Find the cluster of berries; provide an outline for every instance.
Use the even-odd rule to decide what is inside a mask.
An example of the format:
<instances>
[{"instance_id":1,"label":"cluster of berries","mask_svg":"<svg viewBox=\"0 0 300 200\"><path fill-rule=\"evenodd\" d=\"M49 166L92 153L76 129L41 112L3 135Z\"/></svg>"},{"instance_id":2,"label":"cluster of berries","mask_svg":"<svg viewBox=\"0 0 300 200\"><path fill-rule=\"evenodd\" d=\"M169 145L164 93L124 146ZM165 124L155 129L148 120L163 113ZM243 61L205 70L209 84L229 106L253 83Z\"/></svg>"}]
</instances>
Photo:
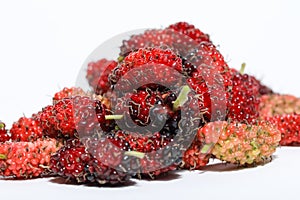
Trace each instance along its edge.
<instances>
[{"instance_id":1,"label":"cluster of berries","mask_svg":"<svg viewBox=\"0 0 300 200\"><path fill-rule=\"evenodd\" d=\"M122 43L118 60L102 59L88 63L86 78L91 90L87 92L77 87L65 88L54 95L52 103L30 117L22 117L12 125L11 129L7 131L4 123L0 122L0 178L20 178L24 179L45 176L59 176L78 183L118 184L126 183L132 177L153 179L172 170L184 169L195 170L207 165L212 158L226 162L244 166L268 162L279 145L300 145L299 127L300 123L300 100L293 96L276 94L253 76L243 73L245 64L240 71L230 68L208 35L204 33L194 26L185 22L179 22L162 29L153 29L137 35L133 35Z\"/></svg>"}]
</instances>

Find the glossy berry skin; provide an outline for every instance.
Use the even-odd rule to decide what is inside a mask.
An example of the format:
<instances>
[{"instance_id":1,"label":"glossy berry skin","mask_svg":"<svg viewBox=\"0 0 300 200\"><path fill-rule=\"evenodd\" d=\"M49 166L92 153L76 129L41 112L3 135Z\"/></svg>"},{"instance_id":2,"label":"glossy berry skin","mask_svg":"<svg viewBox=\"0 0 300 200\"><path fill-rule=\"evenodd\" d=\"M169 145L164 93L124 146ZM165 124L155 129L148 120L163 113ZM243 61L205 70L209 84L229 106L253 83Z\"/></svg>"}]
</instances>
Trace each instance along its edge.
<instances>
[{"instance_id":1,"label":"glossy berry skin","mask_svg":"<svg viewBox=\"0 0 300 200\"><path fill-rule=\"evenodd\" d=\"M199 107L200 112L204 114L205 119L207 122L217 120L224 120L226 116L226 109L230 93L231 92L227 89L232 87L232 77L235 71L230 69L224 59L221 53L217 49L214 45L208 42L203 42L199 44L197 49L189 54L185 57L182 57L183 67L183 74L188 77L187 81L189 85L196 93L198 97L198 101Z\"/></svg>"},{"instance_id":2,"label":"glossy berry skin","mask_svg":"<svg viewBox=\"0 0 300 200\"><path fill-rule=\"evenodd\" d=\"M5 123L4 123L0 121L0 142L5 142L10 140L10 136L7 134L7 130L4 128L6 127Z\"/></svg>"},{"instance_id":3,"label":"glossy berry skin","mask_svg":"<svg viewBox=\"0 0 300 200\"><path fill-rule=\"evenodd\" d=\"M43 134L42 129L38 121L32 118L21 117L18 121L13 124L11 130L10 128L11 137L12 141L25 141L23 142L30 141L34 141L38 139L43 137Z\"/></svg>"},{"instance_id":4,"label":"glossy berry skin","mask_svg":"<svg viewBox=\"0 0 300 200\"><path fill-rule=\"evenodd\" d=\"M76 132L75 122L73 110L73 103L72 99L63 99L55 104L48 117L47 121L42 121L41 123L46 125L49 124L49 128L50 130L51 128L51 132L47 132L52 134L52 130L54 130L58 133L59 133L63 136L72 138ZM48 135L51 137L55 137L56 136Z\"/></svg>"},{"instance_id":5,"label":"glossy berry skin","mask_svg":"<svg viewBox=\"0 0 300 200\"><path fill-rule=\"evenodd\" d=\"M201 112L203 112L207 121L224 120L229 120L252 124L255 123L259 115L258 108L261 84L255 77L245 74L240 74L237 70L229 68L222 55L213 44L206 42L201 42L196 52L193 52L185 58L183 58L183 73L190 77L187 79L190 86L199 96L199 108ZM218 115L212 115L213 112ZM224 110L226 107L226 113Z\"/></svg>"},{"instance_id":6,"label":"glossy berry skin","mask_svg":"<svg viewBox=\"0 0 300 200\"><path fill-rule=\"evenodd\" d=\"M91 99L90 97L82 96L74 96L76 97L66 98L57 102L55 105L46 107L39 113L34 117L39 121L42 128L45 136L53 138L62 138L66 139L78 137L79 136L92 135L100 130L107 131L114 127L114 120L105 120L105 115L110 113L106 108L100 101Z\"/></svg>"},{"instance_id":7,"label":"glossy berry skin","mask_svg":"<svg viewBox=\"0 0 300 200\"><path fill-rule=\"evenodd\" d=\"M168 47L181 56L185 57L192 51L196 49L201 42L207 42L211 43L208 35L203 33L203 32L196 28L192 25L185 22L180 22L171 25L164 29L155 29L147 30L140 34L133 35L127 40L123 40L122 46L120 48L120 58L124 58L130 53L135 51L140 48L148 48L150 47L155 48Z\"/></svg>"},{"instance_id":8,"label":"glossy berry skin","mask_svg":"<svg viewBox=\"0 0 300 200\"><path fill-rule=\"evenodd\" d=\"M172 44L172 40L173 40L172 36L168 31L161 29L154 29L150 30L147 30L141 34L133 35L127 40L123 40L122 45L120 48L120 56L125 57L130 53L142 48L169 46L169 48Z\"/></svg>"},{"instance_id":9,"label":"glossy berry skin","mask_svg":"<svg viewBox=\"0 0 300 200\"><path fill-rule=\"evenodd\" d=\"M185 58L183 58L183 70L186 75L191 77L187 79L190 86L199 96L199 110L204 113L207 122L219 120L231 120L246 123L255 123L258 117L259 89L259 83L254 77L246 74L241 74L236 70L229 67L222 55L212 43L206 42L202 42L196 51L191 53Z\"/></svg>"},{"instance_id":10,"label":"glossy berry skin","mask_svg":"<svg viewBox=\"0 0 300 200\"><path fill-rule=\"evenodd\" d=\"M222 74L227 72L229 71L229 67L223 56L217 48L216 46L209 42L201 42L194 51L182 58L185 60L184 69L184 73L185 71L188 76L192 76L193 71L194 72L201 73L201 69L197 70L197 69L200 65L215 69L218 73ZM190 66L187 65L190 64Z\"/></svg>"},{"instance_id":11,"label":"glossy berry skin","mask_svg":"<svg viewBox=\"0 0 300 200\"><path fill-rule=\"evenodd\" d=\"M117 121L117 123L121 129L134 132L147 133L153 133L159 131L165 132L167 128L170 132L169 136L174 135L177 128L177 124L180 117L180 111L172 111L173 103L176 99L176 95L172 91L161 92L148 88L136 90L132 93L125 94L125 96L119 99L117 104L115 108L115 114L124 116L122 119Z\"/></svg>"},{"instance_id":12,"label":"glossy berry skin","mask_svg":"<svg viewBox=\"0 0 300 200\"><path fill-rule=\"evenodd\" d=\"M52 118L52 114L54 107L53 105L51 105L44 107L42 110L37 113L32 115L32 119L33 119L39 122L41 129L42 127L43 134L44 136L57 138L60 136L58 136L59 134L57 130L53 128L53 127L49 121L50 118Z\"/></svg>"},{"instance_id":13,"label":"glossy berry skin","mask_svg":"<svg viewBox=\"0 0 300 200\"><path fill-rule=\"evenodd\" d=\"M94 159L89 162L87 166L87 170L91 176L89 176L89 181L93 183L97 183L101 185L120 185L128 183L129 179L130 179L131 175L126 172L112 168L104 164L100 161L98 159Z\"/></svg>"},{"instance_id":14,"label":"glossy berry skin","mask_svg":"<svg viewBox=\"0 0 300 200\"><path fill-rule=\"evenodd\" d=\"M120 84L121 86L120 90L124 92L131 92L135 89L137 89L134 84L135 79L144 84L148 81L159 81L166 84L171 85L175 84L179 81L175 73L178 72L182 72L182 62L180 58L173 52L169 49L153 48L141 48L134 52L132 52L124 58L124 60L117 66L109 77L109 81L113 86L117 84L122 77L127 81L124 81ZM134 82L127 86L126 82ZM134 72L129 73L131 70ZM138 85L139 87L142 85Z\"/></svg>"},{"instance_id":15,"label":"glossy berry skin","mask_svg":"<svg viewBox=\"0 0 300 200\"><path fill-rule=\"evenodd\" d=\"M178 22L174 24L172 24L167 28L172 29L186 35L198 43L200 43L204 41L206 42L210 42L210 40L209 35L206 34L201 31L201 30L197 28L193 25L186 22Z\"/></svg>"},{"instance_id":16,"label":"glossy berry skin","mask_svg":"<svg viewBox=\"0 0 300 200\"><path fill-rule=\"evenodd\" d=\"M78 182L84 182L85 174L85 168L88 162L92 157L86 149L84 145L82 145L80 141L77 139L72 139L74 140L69 140L63 147L56 152L56 154L52 155L50 162L50 168L54 174L76 180Z\"/></svg>"},{"instance_id":17,"label":"glossy berry skin","mask_svg":"<svg viewBox=\"0 0 300 200\"><path fill-rule=\"evenodd\" d=\"M237 73L233 76L232 81L233 84L230 93L228 105L228 120L235 121L250 124L255 124L259 117L259 105L260 101L259 96L259 85L255 78L246 74Z\"/></svg>"},{"instance_id":18,"label":"glossy berry skin","mask_svg":"<svg viewBox=\"0 0 300 200\"><path fill-rule=\"evenodd\" d=\"M149 124L150 122L150 117L149 113L151 108L153 108L155 104L163 101L160 93L158 92L153 92L149 89L145 90L140 90L136 91L131 94L128 94L123 97L116 106L115 114L127 115L125 117L126 119L130 117L137 126L145 126ZM125 119L125 123L129 123Z\"/></svg>"},{"instance_id":19,"label":"glossy berry skin","mask_svg":"<svg viewBox=\"0 0 300 200\"><path fill-rule=\"evenodd\" d=\"M109 74L116 68L118 63L116 61L112 60L108 60L104 58L94 62L90 62L88 65L86 77L91 88L98 94L102 95L106 93L109 90L110 86L108 79Z\"/></svg>"},{"instance_id":20,"label":"glossy berry skin","mask_svg":"<svg viewBox=\"0 0 300 200\"><path fill-rule=\"evenodd\" d=\"M66 87L54 94L53 99L53 105L66 98L73 98L77 96L86 97L88 97L94 100L98 100L108 108L110 108L111 104L109 99L108 98L98 94L94 93L94 91L84 91L82 88L78 87L69 87L71 88Z\"/></svg>"},{"instance_id":21,"label":"glossy berry skin","mask_svg":"<svg viewBox=\"0 0 300 200\"><path fill-rule=\"evenodd\" d=\"M129 180L130 176L124 172L113 169L120 163L120 159L118 157L114 157L117 150L113 152L114 148L107 140L101 139L88 139L81 142L77 139L73 139L68 141L65 146L60 149L56 154L51 157L51 163L50 167L53 172L58 175L69 180L72 180L78 183L97 183L101 185L108 184L121 184L125 183ZM107 155L110 160L106 160L103 162L110 162L111 165L107 165L102 162L105 158L102 157ZM101 154L98 154L99 151Z\"/></svg>"},{"instance_id":22,"label":"glossy berry skin","mask_svg":"<svg viewBox=\"0 0 300 200\"><path fill-rule=\"evenodd\" d=\"M280 145L285 146L299 146L300 144L300 114L284 114L282 115L277 115L270 117L266 117L265 119L273 124L281 132L281 136Z\"/></svg>"},{"instance_id":23,"label":"glossy berry skin","mask_svg":"<svg viewBox=\"0 0 300 200\"><path fill-rule=\"evenodd\" d=\"M65 98L70 98L76 96L84 96L88 95L83 91L84 90L78 87L73 87L67 88L69 87L64 87L62 90L54 94L53 99L53 104L55 104L59 101L63 100Z\"/></svg>"},{"instance_id":24,"label":"glossy berry skin","mask_svg":"<svg viewBox=\"0 0 300 200\"><path fill-rule=\"evenodd\" d=\"M117 138L119 140L128 142L127 152L136 152L140 154L145 154L141 157L131 157L130 161L125 161L127 169L128 172L134 175L138 178L154 179L161 175L173 170L177 169L177 159L180 151L167 146L172 140L169 139L163 136L158 132L148 136L137 133L130 133L122 130L113 132L113 138ZM131 154L134 155L135 153Z\"/></svg>"},{"instance_id":25,"label":"glossy berry skin","mask_svg":"<svg viewBox=\"0 0 300 200\"><path fill-rule=\"evenodd\" d=\"M203 114L206 122L225 119L226 111L227 94L224 88L223 83L223 78L211 68L204 68L201 70L201 74L194 73L192 77L187 80L190 87L194 90L197 95L199 111Z\"/></svg>"},{"instance_id":26,"label":"glossy berry skin","mask_svg":"<svg viewBox=\"0 0 300 200\"><path fill-rule=\"evenodd\" d=\"M150 90L139 90L131 96L131 102L129 102L130 110L131 117L134 117L139 125L144 125L149 124L150 120L149 111L150 113L150 108L154 106L155 103L162 103L163 101L161 94L159 92L155 93Z\"/></svg>"},{"instance_id":27,"label":"glossy berry skin","mask_svg":"<svg viewBox=\"0 0 300 200\"><path fill-rule=\"evenodd\" d=\"M0 145L0 176L3 176L5 178L26 179L38 177L49 174L50 173L48 169L50 162L50 156L54 153L59 149L61 145L54 139L38 139L33 142L7 142Z\"/></svg>"}]
</instances>

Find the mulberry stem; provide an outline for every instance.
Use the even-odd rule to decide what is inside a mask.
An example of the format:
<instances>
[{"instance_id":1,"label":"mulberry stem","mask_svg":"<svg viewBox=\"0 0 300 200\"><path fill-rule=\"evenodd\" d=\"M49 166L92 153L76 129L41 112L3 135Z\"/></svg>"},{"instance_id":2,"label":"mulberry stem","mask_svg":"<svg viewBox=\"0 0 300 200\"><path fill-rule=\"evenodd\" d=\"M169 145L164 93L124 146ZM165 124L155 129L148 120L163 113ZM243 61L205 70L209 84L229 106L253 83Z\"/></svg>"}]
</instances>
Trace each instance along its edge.
<instances>
[{"instance_id":1,"label":"mulberry stem","mask_svg":"<svg viewBox=\"0 0 300 200\"><path fill-rule=\"evenodd\" d=\"M190 86L184 85L186 86L183 86L178 97L174 102L173 105L173 109L174 111L178 110L178 108L182 106L188 99L188 93L192 90L188 87Z\"/></svg>"},{"instance_id":2,"label":"mulberry stem","mask_svg":"<svg viewBox=\"0 0 300 200\"><path fill-rule=\"evenodd\" d=\"M240 73L243 74L244 74L245 69L246 65L246 63L242 63L240 70Z\"/></svg>"},{"instance_id":3,"label":"mulberry stem","mask_svg":"<svg viewBox=\"0 0 300 200\"><path fill-rule=\"evenodd\" d=\"M7 159L7 156L3 154L0 154L0 160L4 160Z\"/></svg>"},{"instance_id":4,"label":"mulberry stem","mask_svg":"<svg viewBox=\"0 0 300 200\"><path fill-rule=\"evenodd\" d=\"M5 127L4 123L0 122L0 129L3 129Z\"/></svg>"},{"instance_id":5,"label":"mulberry stem","mask_svg":"<svg viewBox=\"0 0 300 200\"><path fill-rule=\"evenodd\" d=\"M145 153L134 151L127 151L126 150L125 155L129 156L133 156L141 159L144 158L145 154Z\"/></svg>"},{"instance_id":6,"label":"mulberry stem","mask_svg":"<svg viewBox=\"0 0 300 200\"><path fill-rule=\"evenodd\" d=\"M114 120L112 119L117 120L118 120L123 118L123 115L105 115L105 120Z\"/></svg>"},{"instance_id":7,"label":"mulberry stem","mask_svg":"<svg viewBox=\"0 0 300 200\"><path fill-rule=\"evenodd\" d=\"M123 61L124 60L124 56L119 56L117 59L119 63Z\"/></svg>"},{"instance_id":8,"label":"mulberry stem","mask_svg":"<svg viewBox=\"0 0 300 200\"><path fill-rule=\"evenodd\" d=\"M206 144L202 147L201 152L201 153L206 154L207 154L214 145L214 143L209 143L211 144Z\"/></svg>"}]
</instances>

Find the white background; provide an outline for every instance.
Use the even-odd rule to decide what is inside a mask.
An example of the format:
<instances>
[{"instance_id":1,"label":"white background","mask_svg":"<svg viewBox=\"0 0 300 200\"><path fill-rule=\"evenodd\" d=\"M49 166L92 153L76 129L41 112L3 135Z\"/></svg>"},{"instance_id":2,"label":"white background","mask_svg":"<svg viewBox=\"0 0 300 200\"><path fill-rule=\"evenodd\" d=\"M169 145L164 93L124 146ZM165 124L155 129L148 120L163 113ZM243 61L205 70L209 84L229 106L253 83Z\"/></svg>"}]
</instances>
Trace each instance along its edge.
<instances>
[{"instance_id":1,"label":"white background","mask_svg":"<svg viewBox=\"0 0 300 200\"><path fill-rule=\"evenodd\" d=\"M23 115L29 116L51 102L51 97L56 91L65 86L73 86L83 62L94 49L103 42L118 34L139 28L160 28L179 21L186 21L194 24L203 31L210 34L215 44L220 46L221 51L231 67L239 68L242 62L248 63L246 71L260 78L277 92L293 94L300 97L298 72L300 67L299 61L300 33L300 1L275 0L271 1L235 1L231 0L221 1L191 1L187 0L177 1L164 1L160 0L142 1L99 1L40 1L36 0L20 1L8 1L0 0L0 119L4 121L9 125ZM134 199L138 198L155 199L177 199L181 198L206 199L254 199L271 198L276 199L289 198L297 198L297 190L300 177L299 166L299 157L300 150L295 148L281 148L276 154L276 159L272 163L262 167L244 170L224 171L218 166L208 168L205 173L199 172L182 172L178 177L168 181L161 180L152 182L138 181L135 185L119 188L103 188L66 185L51 182L47 179L43 180L23 181L0 181L0 189L1 199L26 199L30 194L31 199L84 199L88 198L111 199Z\"/></svg>"}]
</instances>

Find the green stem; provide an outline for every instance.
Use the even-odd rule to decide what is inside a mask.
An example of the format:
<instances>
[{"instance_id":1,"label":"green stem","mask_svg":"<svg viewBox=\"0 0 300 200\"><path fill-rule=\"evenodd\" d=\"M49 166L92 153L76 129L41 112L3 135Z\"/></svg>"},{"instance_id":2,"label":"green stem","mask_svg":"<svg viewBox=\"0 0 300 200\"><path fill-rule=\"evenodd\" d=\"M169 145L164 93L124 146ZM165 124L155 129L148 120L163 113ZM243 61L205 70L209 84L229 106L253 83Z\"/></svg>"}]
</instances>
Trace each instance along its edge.
<instances>
[{"instance_id":1,"label":"green stem","mask_svg":"<svg viewBox=\"0 0 300 200\"><path fill-rule=\"evenodd\" d=\"M125 155L129 156L133 156L141 159L144 158L145 154L145 153L134 151L127 151L126 150Z\"/></svg>"},{"instance_id":2,"label":"green stem","mask_svg":"<svg viewBox=\"0 0 300 200\"><path fill-rule=\"evenodd\" d=\"M0 160L4 160L7 159L7 156L3 154L0 154Z\"/></svg>"},{"instance_id":3,"label":"green stem","mask_svg":"<svg viewBox=\"0 0 300 200\"><path fill-rule=\"evenodd\" d=\"M119 56L117 59L119 63L123 61L124 60L124 56Z\"/></svg>"},{"instance_id":4,"label":"green stem","mask_svg":"<svg viewBox=\"0 0 300 200\"><path fill-rule=\"evenodd\" d=\"M123 115L105 115L105 120L118 120L123 118Z\"/></svg>"},{"instance_id":5,"label":"green stem","mask_svg":"<svg viewBox=\"0 0 300 200\"><path fill-rule=\"evenodd\" d=\"M201 150L201 153L205 154L209 153L210 149L213 147L214 143L209 143L211 144L205 144Z\"/></svg>"},{"instance_id":6,"label":"green stem","mask_svg":"<svg viewBox=\"0 0 300 200\"><path fill-rule=\"evenodd\" d=\"M174 111L178 110L178 108L184 104L188 99L188 93L192 90L188 87L190 86L184 85L186 86L183 86L178 97L174 102L173 105L173 109Z\"/></svg>"},{"instance_id":7,"label":"green stem","mask_svg":"<svg viewBox=\"0 0 300 200\"><path fill-rule=\"evenodd\" d=\"M4 123L0 122L0 129L4 129L5 126Z\"/></svg>"},{"instance_id":8,"label":"green stem","mask_svg":"<svg viewBox=\"0 0 300 200\"><path fill-rule=\"evenodd\" d=\"M245 69L246 65L246 63L242 63L240 70L240 73L243 74L244 74Z\"/></svg>"}]
</instances>

